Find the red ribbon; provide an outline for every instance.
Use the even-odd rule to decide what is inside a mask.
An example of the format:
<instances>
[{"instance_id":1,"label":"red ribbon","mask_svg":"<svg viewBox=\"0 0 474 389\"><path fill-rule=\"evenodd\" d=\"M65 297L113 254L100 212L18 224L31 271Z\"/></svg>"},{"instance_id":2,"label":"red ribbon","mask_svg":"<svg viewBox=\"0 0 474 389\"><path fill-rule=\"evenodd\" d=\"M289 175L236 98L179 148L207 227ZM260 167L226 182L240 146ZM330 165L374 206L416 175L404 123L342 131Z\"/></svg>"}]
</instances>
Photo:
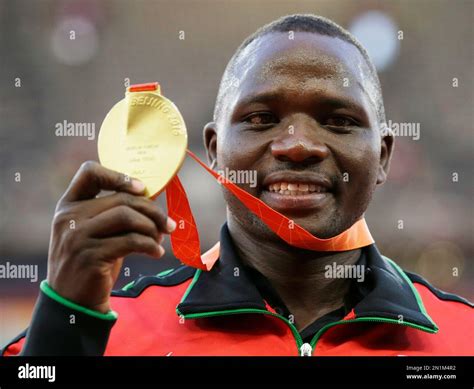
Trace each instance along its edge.
<instances>
[{"instance_id":1,"label":"red ribbon","mask_svg":"<svg viewBox=\"0 0 474 389\"><path fill-rule=\"evenodd\" d=\"M187 149L187 154L196 161L219 182L231 192L253 213L258 217L274 232L287 243L295 247L317 251L345 251L367 246L374 242L364 218L362 218L347 230L334 237L326 239L319 239L284 215L276 211L259 199L250 194L210 168L193 153ZM217 258L213 257L211 261L206 264L202 262L199 236L194 218L183 186L176 174L166 188L166 196L169 216L177 222L177 228L171 235L171 244L174 255L187 265L204 270L209 270Z\"/></svg>"}]
</instances>

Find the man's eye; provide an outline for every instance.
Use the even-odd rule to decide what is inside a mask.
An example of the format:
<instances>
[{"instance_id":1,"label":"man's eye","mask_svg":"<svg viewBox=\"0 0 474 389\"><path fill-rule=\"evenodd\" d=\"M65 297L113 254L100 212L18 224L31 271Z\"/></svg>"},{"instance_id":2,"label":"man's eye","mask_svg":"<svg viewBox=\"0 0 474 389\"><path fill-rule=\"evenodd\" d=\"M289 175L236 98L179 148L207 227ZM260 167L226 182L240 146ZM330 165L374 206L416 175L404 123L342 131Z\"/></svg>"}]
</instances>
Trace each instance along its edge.
<instances>
[{"instance_id":1,"label":"man's eye","mask_svg":"<svg viewBox=\"0 0 474 389\"><path fill-rule=\"evenodd\" d=\"M277 121L276 117L273 114L269 113L255 113L248 116L244 119L244 122L249 123L255 125L263 125L267 124L276 123Z\"/></svg>"},{"instance_id":2,"label":"man's eye","mask_svg":"<svg viewBox=\"0 0 474 389\"><path fill-rule=\"evenodd\" d=\"M357 123L352 119L347 117L337 116L335 117L331 117L326 120L326 125L336 127L347 127L357 125Z\"/></svg>"}]
</instances>

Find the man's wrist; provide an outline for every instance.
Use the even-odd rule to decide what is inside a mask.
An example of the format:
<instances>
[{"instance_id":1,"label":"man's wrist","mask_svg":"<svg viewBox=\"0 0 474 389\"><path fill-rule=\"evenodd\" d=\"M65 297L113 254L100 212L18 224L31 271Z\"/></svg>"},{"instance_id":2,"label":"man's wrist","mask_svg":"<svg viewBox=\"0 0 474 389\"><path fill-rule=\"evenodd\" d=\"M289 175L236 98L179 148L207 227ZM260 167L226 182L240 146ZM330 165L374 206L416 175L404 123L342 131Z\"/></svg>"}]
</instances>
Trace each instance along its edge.
<instances>
[{"instance_id":1,"label":"man's wrist","mask_svg":"<svg viewBox=\"0 0 474 389\"><path fill-rule=\"evenodd\" d=\"M40 285L40 290L50 298L63 305L71 309L81 312L90 316L104 320L117 320L118 315L115 311L109 310L106 314L83 306L76 303L65 298L59 294L48 284L47 280L43 280Z\"/></svg>"}]
</instances>

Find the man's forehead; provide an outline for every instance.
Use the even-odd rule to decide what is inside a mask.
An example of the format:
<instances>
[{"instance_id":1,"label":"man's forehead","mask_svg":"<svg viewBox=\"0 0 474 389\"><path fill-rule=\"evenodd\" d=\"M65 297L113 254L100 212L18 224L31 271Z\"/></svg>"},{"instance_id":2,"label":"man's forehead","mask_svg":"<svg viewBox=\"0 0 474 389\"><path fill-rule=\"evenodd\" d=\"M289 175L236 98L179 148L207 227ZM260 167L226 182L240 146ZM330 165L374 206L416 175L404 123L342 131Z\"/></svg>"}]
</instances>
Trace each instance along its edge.
<instances>
[{"instance_id":1,"label":"man's forehead","mask_svg":"<svg viewBox=\"0 0 474 389\"><path fill-rule=\"evenodd\" d=\"M292 40L287 33L270 33L258 38L247 46L241 53L233 69L232 76L233 82L226 87L227 93L233 89L234 93L227 94L229 99L226 105L232 110L237 103L265 90L285 90L290 93L314 92L321 93L327 91L352 97L354 101L365 102L371 107L371 111L375 114L377 107L377 88L372 79L366 60L354 45L341 39L314 33L297 32Z\"/></svg>"},{"instance_id":2,"label":"man's forehead","mask_svg":"<svg viewBox=\"0 0 474 389\"><path fill-rule=\"evenodd\" d=\"M313 78L324 79L345 76L347 72L340 62L335 61L333 57L328 56L322 53L316 56L309 53L307 49L297 48L300 50L293 50L279 53L274 57L260 64L260 68L256 67L254 75L260 80L264 82L275 77L299 77L303 79L308 78Z\"/></svg>"},{"instance_id":3,"label":"man's forehead","mask_svg":"<svg viewBox=\"0 0 474 389\"><path fill-rule=\"evenodd\" d=\"M360 83L364 82L365 74L360 70L366 70L365 60L355 46L338 38L312 33L296 32L291 40L288 33L275 33L267 34L257 39L244 49L234 70L234 77L238 78L241 84L246 81L253 82L265 82L276 77L287 77L303 79L308 79L348 78Z\"/></svg>"}]
</instances>

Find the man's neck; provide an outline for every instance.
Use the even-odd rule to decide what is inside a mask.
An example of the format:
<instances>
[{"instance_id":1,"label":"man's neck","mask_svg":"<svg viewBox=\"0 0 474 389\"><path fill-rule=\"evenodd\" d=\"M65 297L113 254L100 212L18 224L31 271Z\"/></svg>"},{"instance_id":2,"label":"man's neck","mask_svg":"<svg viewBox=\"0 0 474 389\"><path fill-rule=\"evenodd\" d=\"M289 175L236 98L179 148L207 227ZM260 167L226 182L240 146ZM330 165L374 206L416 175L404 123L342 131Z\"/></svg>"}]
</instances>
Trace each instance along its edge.
<instances>
[{"instance_id":1,"label":"man's neck","mask_svg":"<svg viewBox=\"0 0 474 389\"><path fill-rule=\"evenodd\" d=\"M263 241L245 231L239 223L228 217L228 225L231 236L240 257L243 263L257 270L268 279L294 317L296 327L300 330L326 314L344 305L344 297L348 291L351 280L342 278L326 278L326 265L353 265L359 260L361 249L342 252L318 252L300 249L289 245L282 241Z\"/></svg>"}]
</instances>

